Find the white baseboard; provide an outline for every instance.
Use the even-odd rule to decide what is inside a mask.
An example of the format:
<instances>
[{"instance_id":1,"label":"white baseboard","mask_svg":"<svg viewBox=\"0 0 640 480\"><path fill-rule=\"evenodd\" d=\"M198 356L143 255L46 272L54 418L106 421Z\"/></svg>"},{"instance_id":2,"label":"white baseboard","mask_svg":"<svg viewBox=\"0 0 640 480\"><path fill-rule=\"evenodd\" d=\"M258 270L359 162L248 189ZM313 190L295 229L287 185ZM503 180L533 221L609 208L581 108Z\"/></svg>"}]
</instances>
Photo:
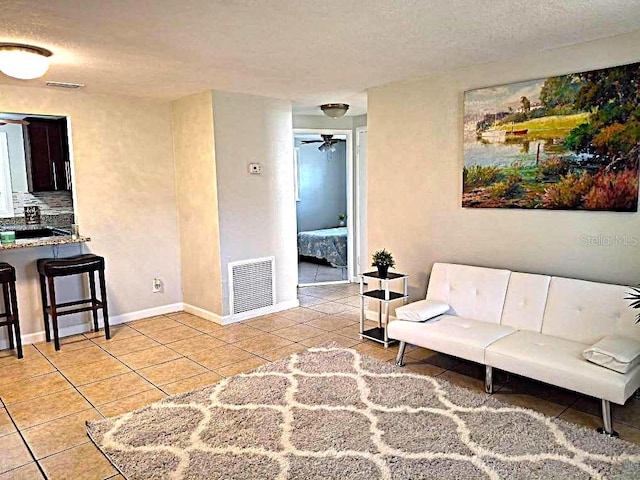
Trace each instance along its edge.
<instances>
[{"instance_id":1,"label":"white baseboard","mask_svg":"<svg viewBox=\"0 0 640 480\"><path fill-rule=\"evenodd\" d=\"M109 323L111 326L119 324L163 314L171 313L183 310L183 303L178 303L170 304L118 315L110 316ZM67 326L60 326L59 333L60 338L87 332L92 331L92 325L90 321L86 323ZM21 335L23 345L25 345L42 342L46 340L46 336L44 330L38 332ZM0 341L0 349L7 349L9 346L7 338ZM101 329L105 326L101 315L98 322Z\"/></svg>"},{"instance_id":2,"label":"white baseboard","mask_svg":"<svg viewBox=\"0 0 640 480\"><path fill-rule=\"evenodd\" d=\"M266 315L293 308L299 307L299 301L296 299L290 301L278 303L278 304L233 315L229 315L221 316L217 314L186 303L184 305L184 311L221 325L227 325L264 315Z\"/></svg>"},{"instance_id":3,"label":"white baseboard","mask_svg":"<svg viewBox=\"0 0 640 480\"><path fill-rule=\"evenodd\" d=\"M213 322L222 325L224 325L223 321L223 317L217 314L201 308L185 303L184 304L184 311L191 314L195 315L199 317Z\"/></svg>"},{"instance_id":4,"label":"white baseboard","mask_svg":"<svg viewBox=\"0 0 640 480\"><path fill-rule=\"evenodd\" d=\"M123 314L111 317L110 318L110 324L116 324L125 323L145 318L177 312L184 310L184 305L181 301L176 303L165 305Z\"/></svg>"},{"instance_id":5,"label":"white baseboard","mask_svg":"<svg viewBox=\"0 0 640 480\"><path fill-rule=\"evenodd\" d=\"M300 288L318 286L340 285L348 284L351 282L348 280L340 280L338 281L326 281L307 283L299 283L298 286Z\"/></svg>"},{"instance_id":6,"label":"white baseboard","mask_svg":"<svg viewBox=\"0 0 640 480\"><path fill-rule=\"evenodd\" d=\"M298 307L300 302L297 299L239 314L222 316L192 305L180 302L118 315L110 316L109 325L116 325L154 316L183 311L197 316L221 325L228 325L252 318ZM60 338L92 331L92 326L89 320L87 323L59 327ZM46 337L44 330L38 332L22 335L22 344L26 345L45 341ZM8 340L2 339L0 343L0 349L8 349ZM102 317L99 321L100 328L104 327Z\"/></svg>"},{"instance_id":7,"label":"white baseboard","mask_svg":"<svg viewBox=\"0 0 640 480\"><path fill-rule=\"evenodd\" d=\"M297 299L279 303L274 305L237 314L223 317L223 325L235 323L256 317L275 313L293 308L299 307L299 300Z\"/></svg>"}]
</instances>

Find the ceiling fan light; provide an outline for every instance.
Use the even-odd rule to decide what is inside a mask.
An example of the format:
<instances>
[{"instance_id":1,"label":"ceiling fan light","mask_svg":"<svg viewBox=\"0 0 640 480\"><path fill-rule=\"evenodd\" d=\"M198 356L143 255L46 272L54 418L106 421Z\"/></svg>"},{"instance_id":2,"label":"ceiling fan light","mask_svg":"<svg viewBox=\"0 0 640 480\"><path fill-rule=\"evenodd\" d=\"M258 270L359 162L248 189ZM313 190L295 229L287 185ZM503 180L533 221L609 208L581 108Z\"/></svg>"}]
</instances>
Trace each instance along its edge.
<instances>
[{"instance_id":1,"label":"ceiling fan light","mask_svg":"<svg viewBox=\"0 0 640 480\"><path fill-rule=\"evenodd\" d=\"M17 44L9 44L5 43L0 45L0 69L5 75L22 80L29 80L41 77L48 71L50 64L50 59L52 52L43 48Z\"/></svg>"},{"instance_id":2,"label":"ceiling fan light","mask_svg":"<svg viewBox=\"0 0 640 480\"><path fill-rule=\"evenodd\" d=\"M337 118L341 117L345 115L349 108L349 104L339 103L333 103L329 104L324 104L320 106L320 108L324 114L332 118Z\"/></svg>"}]
</instances>

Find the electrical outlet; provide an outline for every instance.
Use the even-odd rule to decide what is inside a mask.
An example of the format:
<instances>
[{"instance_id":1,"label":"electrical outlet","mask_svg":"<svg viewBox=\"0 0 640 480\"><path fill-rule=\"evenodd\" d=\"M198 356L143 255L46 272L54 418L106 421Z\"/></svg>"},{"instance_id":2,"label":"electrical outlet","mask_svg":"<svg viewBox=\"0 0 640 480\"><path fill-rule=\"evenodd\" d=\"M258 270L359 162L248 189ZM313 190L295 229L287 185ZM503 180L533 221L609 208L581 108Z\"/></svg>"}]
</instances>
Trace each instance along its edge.
<instances>
[{"instance_id":1,"label":"electrical outlet","mask_svg":"<svg viewBox=\"0 0 640 480\"><path fill-rule=\"evenodd\" d=\"M163 290L163 282L161 278L155 278L153 279L152 288L152 293L161 293Z\"/></svg>"},{"instance_id":2,"label":"electrical outlet","mask_svg":"<svg viewBox=\"0 0 640 480\"><path fill-rule=\"evenodd\" d=\"M260 163L250 163L248 166L248 170L250 174L258 174L258 175L262 173L262 164Z\"/></svg>"}]
</instances>

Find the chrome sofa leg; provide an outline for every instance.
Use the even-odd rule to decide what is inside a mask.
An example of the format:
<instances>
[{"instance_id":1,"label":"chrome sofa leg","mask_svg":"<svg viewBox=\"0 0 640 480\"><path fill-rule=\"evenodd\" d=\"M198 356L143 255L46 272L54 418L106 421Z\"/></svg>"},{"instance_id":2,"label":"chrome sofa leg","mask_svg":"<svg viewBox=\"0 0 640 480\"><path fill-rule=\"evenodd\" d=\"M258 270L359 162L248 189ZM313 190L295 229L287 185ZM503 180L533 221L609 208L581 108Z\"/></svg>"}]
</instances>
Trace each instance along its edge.
<instances>
[{"instance_id":1,"label":"chrome sofa leg","mask_svg":"<svg viewBox=\"0 0 640 480\"><path fill-rule=\"evenodd\" d=\"M403 341L401 341L399 345L398 354L397 352L396 363L395 361L396 366L401 367L405 366L404 359L405 352L407 343Z\"/></svg>"},{"instance_id":2,"label":"chrome sofa leg","mask_svg":"<svg viewBox=\"0 0 640 480\"><path fill-rule=\"evenodd\" d=\"M619 436L618 432L614 431L612 425L611 406L609 401L602 399L601 402L602 415L603 423L603 427L598 428L597 431L602 434L605 434L610 437L616 438L620 437Z\"/></svg>"},{"instance_id":3,"label":"chrome sofa leg","mask_svg":"<svg viewBox=\"0 0 640 480\"><path fill-rule=\"evenodd\" d=\"M493 394L493 367L489 366L485 366L485 392L489 394Z\"/></svg>"}]
</instances>

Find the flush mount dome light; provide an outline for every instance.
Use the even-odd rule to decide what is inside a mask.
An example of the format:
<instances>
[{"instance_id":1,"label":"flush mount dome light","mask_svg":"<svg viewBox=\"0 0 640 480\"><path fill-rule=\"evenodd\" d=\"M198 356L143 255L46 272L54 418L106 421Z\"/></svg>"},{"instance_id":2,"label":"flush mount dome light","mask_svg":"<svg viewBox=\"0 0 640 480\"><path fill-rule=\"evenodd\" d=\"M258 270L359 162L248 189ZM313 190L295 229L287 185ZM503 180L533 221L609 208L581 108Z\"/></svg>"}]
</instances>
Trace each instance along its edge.
<instances>
[{"instance_id":1,"label":"flush mount dome light","mask_svg":"<svg viewBox=\"0 0 640 480\"><path fill-rule=\"evenodd\" d=\"M345 115L349 108L349 104L339 103L333 103L329 104L324 104L320 106L320 108L324 114L332 118L336 118L341 117Z\"/></svg>"},{"instance_id":2,"label":"flush mount dome light","mask_svg":"<svg viewBox=\"0 0 640 480\"><path fill-rule=\"evenodd\" d=\"M20 44L0 43L0 71L7 75L17 79L28 80L38 78L44 75L49 68L52 52L43 48Z\"/></svg>"}]
</instances>

